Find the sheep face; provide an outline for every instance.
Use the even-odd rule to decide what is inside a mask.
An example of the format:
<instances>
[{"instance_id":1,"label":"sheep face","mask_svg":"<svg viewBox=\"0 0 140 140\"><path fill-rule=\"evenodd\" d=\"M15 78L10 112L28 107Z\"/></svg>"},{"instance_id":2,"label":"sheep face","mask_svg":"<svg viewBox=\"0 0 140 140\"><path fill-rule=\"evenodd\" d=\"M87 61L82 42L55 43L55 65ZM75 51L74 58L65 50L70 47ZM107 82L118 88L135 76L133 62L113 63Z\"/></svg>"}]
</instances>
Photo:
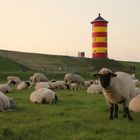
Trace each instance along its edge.
<instances>
[{"instance_id":1,"label":"sheep face","mask_svg":"<svg viewBox=\"0 0 140 140\"><path fill-rule=\"evenodd\" d=\"M102 73L96 74L93 75L97 78L99 78L101 86L104 88L107 88L109 85L110 81L112 77L116 77L117 75L111 72L107 72L105 73L104 73L100 74Z\"/></svg>"}]
</instances>

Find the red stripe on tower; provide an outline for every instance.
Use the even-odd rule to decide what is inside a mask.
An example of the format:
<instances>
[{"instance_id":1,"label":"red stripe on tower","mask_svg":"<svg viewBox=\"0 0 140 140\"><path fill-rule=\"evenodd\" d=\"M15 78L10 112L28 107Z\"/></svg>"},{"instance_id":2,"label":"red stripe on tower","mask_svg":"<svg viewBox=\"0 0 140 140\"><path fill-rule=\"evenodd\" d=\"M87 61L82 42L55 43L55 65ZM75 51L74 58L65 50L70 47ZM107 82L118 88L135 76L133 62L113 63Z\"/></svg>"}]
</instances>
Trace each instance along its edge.
<instances>
[{"instance_id":1,"label":"red stripe on tower","mask_svg":"<svg viewBox=\"0 0 140 140\"><path fill-rule=\"evenodd\" d=\"M91 22L92 26L92 58L97 59L106 59L108 58L107 49L107 24L108 22L100 16L100 13L99 15L95 20Z\"/></svg>"}]
</instances>

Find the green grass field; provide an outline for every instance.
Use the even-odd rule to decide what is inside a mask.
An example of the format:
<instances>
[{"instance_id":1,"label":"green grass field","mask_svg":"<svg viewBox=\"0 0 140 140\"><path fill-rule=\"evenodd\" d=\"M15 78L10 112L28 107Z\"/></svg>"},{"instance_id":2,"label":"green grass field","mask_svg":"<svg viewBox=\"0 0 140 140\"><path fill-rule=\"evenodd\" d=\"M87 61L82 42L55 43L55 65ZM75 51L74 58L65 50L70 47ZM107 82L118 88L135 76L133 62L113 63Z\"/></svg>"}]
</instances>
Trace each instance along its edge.
<instances>
[{"instance_id":1,"label":"green grass field","mask_svg":"<svg viewBox=\"0 0 140 140\"><path fill-rule=\"evenodd\" d=\"M85 90L76 90L78 91L70 90L56 90L59 100L57 103L51 104L35 104L30 102L29 97L33 89L28 90L24 90L20 91L14 90L14 92L6 95L14 98L16 102L17 106L13 112L0 112L0 140L124 140L122 139L129 140L136 140L140 138L140 113L131 113L134 119L132 122L122 117L121 105L120 107L119 118L112 121L108 119L109 112L108 107L106 103L102 94L98 95L88 95Z\"/></svg>"}]
</instances>

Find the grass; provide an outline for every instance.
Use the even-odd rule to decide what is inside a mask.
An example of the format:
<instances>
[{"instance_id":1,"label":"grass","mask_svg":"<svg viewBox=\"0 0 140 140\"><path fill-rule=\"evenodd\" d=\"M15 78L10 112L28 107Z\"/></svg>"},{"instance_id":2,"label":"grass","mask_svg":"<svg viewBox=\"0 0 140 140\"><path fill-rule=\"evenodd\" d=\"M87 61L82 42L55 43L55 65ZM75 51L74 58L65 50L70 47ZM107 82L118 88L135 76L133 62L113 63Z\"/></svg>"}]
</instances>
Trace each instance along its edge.
<instances>
[{"instance_id":1,"label":"grass","mask_svg":"<svg viewBox=\"0 0 140 140\"><path fill-rule=\"evenodd\" d=\"M96 140L120 140L124 139L127 140L138 139L140 136L140 124L139 126L140 120L140 113L131 113L134 119L133 123L123 118L121 110L120 108L119 114L119 118L115 120L111 121L107 118L109 114L107 105L104 100L103 94L97 95L87 95L85 90L80 90L76 91L70 90L57 90L56 92L60 100L56 103L51 105L47 104L34 104L29 101L29 97L33 89L28 90L24 90L20 91L14 90L15 91L7 96L14 97L17 105L13 112L0 112L0 139L13 140L32 140L30 139L37 140Z\"/></svg>"}]
</instances>

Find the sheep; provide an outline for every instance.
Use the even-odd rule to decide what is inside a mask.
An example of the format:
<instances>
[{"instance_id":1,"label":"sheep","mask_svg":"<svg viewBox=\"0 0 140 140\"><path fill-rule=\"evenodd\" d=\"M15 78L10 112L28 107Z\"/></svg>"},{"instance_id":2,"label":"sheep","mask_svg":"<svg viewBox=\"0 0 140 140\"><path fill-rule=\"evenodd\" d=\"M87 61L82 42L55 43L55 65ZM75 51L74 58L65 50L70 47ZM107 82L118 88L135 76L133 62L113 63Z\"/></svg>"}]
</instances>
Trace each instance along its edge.
<instances>
[{"instance_id":1,"label":"sheep","mask_svg":"<svg viewBox=\"0 0 140 140\"><path fill-rule=\"evenodd\" d=\"M19 77L15 76L8 76L7 79L9 81L14 81L16 83L20 83L21 79Z\"/></svg>"},{"instance_id":2,"label":"sheep","mask_svg":"<svg viewBox=\"0 0 140 140\"><path fill-rule=\"evenodd\" d=\"M48 79L44 74L40 73L35 73L34 75L30 77L30 81L31 81L36 84L38 82L47 82L48 80Z\"/></svg>"},{"instance_id":3,"label":"sheep","mask_svg":"<svg viewBox=\"0 0 140 140\"><path fill-rule=\"evenodd\" d=\"M5 84L1 84L0 87L0 91L4 93L7 93L12 92L13 88L13 87L15 84L15 82L13 81L9 81Z\"/></svg>"},{"instance_id":4,"label":"sheep","mask_svg":"<svg viewBox=\"0 0 140 140\"><path fill-rule=\"evenodd\" d=\"M33 91L30 96L30 100L31 102L40 104L43 103L49 103L50 104L56 101L57 101L58 97L57 99L57 96L54 91L51 90L46 88L40 88L40 89Z\"/></svg>"},{"instance_id":5,"label":"sheep","mask_svg":"<svg viewBox=\"0 0 140 140\"><path fill-rule=\"evenodd\" d=\"M94 83L93 82L92 80L91 80L89 81L85 81L85 88L91 87L89 86Z\"/></svg>"},{"instance_id":6,"label":"sheep","mask_svg":"<svg viewBox=\"0 0 140 140\"><path fill-rule=\"evenodd\" d=\"M17 86L16 84L16 88L19 90L26 89L30 87L31 85L32 84L28 81L21 81Z\"/></svg>"},{"instance_id":7,"label":"sheep","mask_svg":"<svg viewBox=\"0 0 140 140\"><path fill-rule=\"evenodd\" d=\"M103 92L103 87L102 89L101 85L97 84L94 84L94 83L88 87L87 92L89 94L99 94Z\"/></svg>"},{"instance_id":8,"label":"sheep","mask_svg":"<svg viewBox=\"0 0 140 140\"><path fill-rule=\"evenodd\" d=\"M140 112L140 94L139 94L133 98L130 102L129 105L129 109L134 112Z\"/></svg>"},{"instance_id":9,"label":"sheep","mask_svg":"<svg viewBox=\"0 0 140 140\"><path fill-rule=\"evenodd\" d=\"M49 82L38 82L35 87L35 90L37 90L41 88L46 88L50 89L50 85Z\"/></svg>"},{"instance_id":10,"label":"sheep","mask_svg":"<svg viewBox=\"0 0 140 140\"><path fill-rule=\"evenodd\" d=\"M64 77L65 84L67 85L67 88L69 88L72 82L73 83L77 83L77 85L80 89L80 87L84 87L85 83L85 81L80 75L76 74L67 73Z\"/></svg>"},{"instance_id":11,"label":"sheep","mask_svg":"<svg viewBox=\"0 0 140 140\"><path fill-rule=\"evenodd\" d=\"M71 83L70 86L71 91L72 90L76 90L77 88L77 83Z\"/></svg>"},{"instance_id":12,"label":"sheep","mask_svg":"<svg viewBox=\"0 0 140 140\"><path fill-rule=\"evenodd\" d=\"M53 89L51 90L56 89L66 89L67 88L64 81L57 81L55 82L51 82L49 83L50 87L50 89Z\"/></svg>"},{"instance_id":13,"label":"sheep","mask_svg":"<svg viewBox=\"0 0 140 140\"><path fill-rule=\"evenodd\" d=\"M133 79L133 81L136 87L140 86L140 81L137 79Z\"/></svg>"},{"instance_id":14,"label":"sheep","mask_svg":"<svg viewBox=\"0 0 140 140\"><path fill-rule=\"evenodd\" d=\"M114 117L118 118L118 103L123 103L123 115L126 119L127 116L129 120L133 120L129 112L129 110L128 106L131 99L134 95L135 90L135 86L130 75L124 72L119 72L113 73L110 69L106 68L102 68L99 72L98 74L94 74L95 77L98 78L99 78L101 86L103 87L103 92L105 99L108 104L110 108L110 120L113 120Z\"/></svg>"},{"instance_id":15,"label":"sheep","mask_svg":"<svg viewBox=\"0 0 140 140\"><path fill-rule=\"evenodd\" d=\"M4 93L0 91L0 111L3 112L12 111L12 107L13 109L16 105L15 100L14 102L13 98L11 98L7 97Z\"/></svg>"}]
</instances>

